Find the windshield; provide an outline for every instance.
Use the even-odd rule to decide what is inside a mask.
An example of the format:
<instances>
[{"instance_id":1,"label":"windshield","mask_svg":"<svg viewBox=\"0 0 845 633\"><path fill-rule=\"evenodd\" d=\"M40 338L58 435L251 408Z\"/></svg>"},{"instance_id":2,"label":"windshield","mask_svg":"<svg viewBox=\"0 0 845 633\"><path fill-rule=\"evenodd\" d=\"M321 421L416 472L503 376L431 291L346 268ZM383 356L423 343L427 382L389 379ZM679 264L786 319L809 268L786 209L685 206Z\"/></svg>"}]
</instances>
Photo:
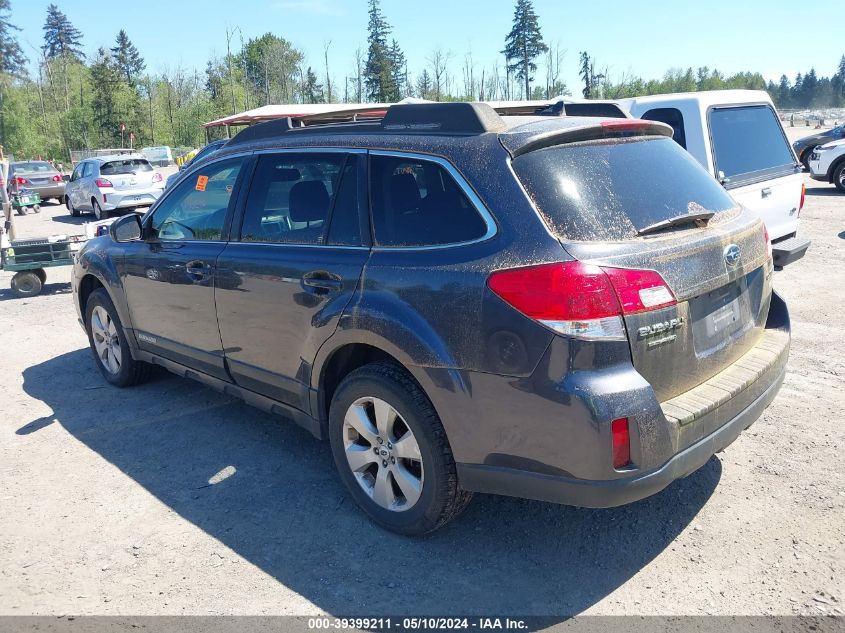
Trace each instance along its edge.
<instances>
[{"instance_id":1,"label":"windshield","mask_svg":"<svg viewBox=\"0 0 845 633\"><path fill-rule=\"evenodd\" d=\"M107 175L126 174L152 171L153 169L149 162L143 159L128 159L124 160L114 161L104 163L99 170L102 175Z\"/></svg>"},{"instance_id":2,"label":"windshield","mask_svg":"<svg viewBox=\"0 0 845 633\"><path fill-rule=\"evenodd\" d=\"M524 187L553 232L565 239L585 241L631 239L644 227L687 214L715 213L733 208L736 204L726 191L684 150L669 137L640 137L639 138L604 140L556 146L528 153L513 160L513 167Z\"/></svg>"}]
</instances>

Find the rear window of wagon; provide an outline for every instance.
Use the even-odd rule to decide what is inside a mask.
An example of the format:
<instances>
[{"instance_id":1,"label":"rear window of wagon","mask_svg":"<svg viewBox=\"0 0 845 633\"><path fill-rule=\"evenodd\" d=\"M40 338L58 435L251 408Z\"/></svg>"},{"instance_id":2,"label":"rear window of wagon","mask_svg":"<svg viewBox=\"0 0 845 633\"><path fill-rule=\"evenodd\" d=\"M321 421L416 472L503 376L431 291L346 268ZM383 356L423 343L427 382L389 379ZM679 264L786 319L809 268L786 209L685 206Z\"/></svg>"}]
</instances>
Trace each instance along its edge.
<instances>
[{"instance_id":1,"label":"rear window of wagon","mask_svg":"<svg viewBox=\"0 0 845 633\"><path fill-rule=\"evenodd\" d=\"M513 168L531 198L553 232L561 238L578 241L622 240L636 237L638 230L655 223L681 215L709 211L716 213L733 208L736 204L729 195L690 155L671 139L664 137L639 137L635 138L594 141L555 146L518 156L513 160Z\"/></svg>"}]
</instances>

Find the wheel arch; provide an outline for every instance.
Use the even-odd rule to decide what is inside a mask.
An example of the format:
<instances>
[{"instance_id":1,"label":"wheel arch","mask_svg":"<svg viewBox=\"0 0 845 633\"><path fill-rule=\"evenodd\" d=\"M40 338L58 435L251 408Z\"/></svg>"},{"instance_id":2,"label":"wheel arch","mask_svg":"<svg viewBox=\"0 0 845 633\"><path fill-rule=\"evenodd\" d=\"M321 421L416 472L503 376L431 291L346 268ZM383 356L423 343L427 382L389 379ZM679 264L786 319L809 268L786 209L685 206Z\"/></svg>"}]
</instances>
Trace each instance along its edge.
<instances>
[{"instance_id":1,"label":"wheel arch","mask_svg":"<svg viewBox=\"0 0 845 633\"><path fill-rule=\"evenodd\" d=\"M89 272L82 277L79 282L78 299L80 313L84 320L87 303L90 296L96 289L101 288L105 289L105 286L101 280L94 274Z\"/></svg>"},{"instance_id":2,"label":"wheel arch","mask_svg":"<svg viewBox=\"0 0 845 633\"><path fill-rule=\"evenodd\" d=\"M844 163L845 163L845 153L844 153L832 162L827 174L828 182L833 183L835 173L838 167Z\"/></svg>"}]
</instances>

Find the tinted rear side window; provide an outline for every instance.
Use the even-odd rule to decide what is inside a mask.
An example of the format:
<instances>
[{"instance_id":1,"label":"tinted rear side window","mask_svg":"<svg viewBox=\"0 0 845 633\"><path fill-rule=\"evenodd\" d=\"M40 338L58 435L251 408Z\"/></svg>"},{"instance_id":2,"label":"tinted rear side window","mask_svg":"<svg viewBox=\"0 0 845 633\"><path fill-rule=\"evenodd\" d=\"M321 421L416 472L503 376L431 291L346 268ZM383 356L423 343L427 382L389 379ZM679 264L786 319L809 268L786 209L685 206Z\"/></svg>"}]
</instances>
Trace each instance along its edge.
<instances>
[{"instance_id":1,"label":"tinted rear side window","mask_svg":"<svg viewBox=\"0 0 845 633\"><path fill-rule=\"evenodd\" d=\"M720 212L736 206L732 198L689 154L668 137L607 140L557 146L528 153L514 159L513 168L552 231L563 238L580 241L619 240L634 237L638 230L657 222L685 214L706 211Z\"/></svg>"},{"instance_id":2,"label":"tinted rear side window","mask_svg":"<svg viewBox=\"0 0 845 633\"><path fill-rule=\"evenodd\" d=\"M716 169L723 172L726 177L739 181L752 178L770 172L792 171L795 161L786 138L774 112L768 105L724 108L715 109L710 112L709 118Z\"/></svg>"},{"instance_id":3,"label":"tinted rear side window","mask_svg":"<svg viewBox=\"0 0 845 633\"><path fill-rule=\"evenodd\" d=\"M482 238L487 233L487 225L476 209L449 173L436 162L409 157L371 156L371 194L372 214L376 243L383 246L430 246L456 244Z\"/></svg>"},{"instance_id":4,"label":"tinted rear side window","mask_svg":"<svg viewBox=\"0 0 845 633\"><path fill-rule=\"evenodd\" d=\"M648 111L641 118L647 120L662 122L672 127L673 131L673 139L682 147L686 150L686 143L684 123L682 114L678 108L656 108Z\"/></svg>"},{"instance_id":5,"label":"tinted rear side window","mask_svg":"<svg viewBox=\"0 0 845 633\"><path fill-rule=\"evenodd\" d=\"M125 174L135 172L145 172L152 171L153 168L147 160L139 159L128 159L126 160L112 161L103 164L100 168L100 174L105 175Z\"/></svg>"}]
</instances>

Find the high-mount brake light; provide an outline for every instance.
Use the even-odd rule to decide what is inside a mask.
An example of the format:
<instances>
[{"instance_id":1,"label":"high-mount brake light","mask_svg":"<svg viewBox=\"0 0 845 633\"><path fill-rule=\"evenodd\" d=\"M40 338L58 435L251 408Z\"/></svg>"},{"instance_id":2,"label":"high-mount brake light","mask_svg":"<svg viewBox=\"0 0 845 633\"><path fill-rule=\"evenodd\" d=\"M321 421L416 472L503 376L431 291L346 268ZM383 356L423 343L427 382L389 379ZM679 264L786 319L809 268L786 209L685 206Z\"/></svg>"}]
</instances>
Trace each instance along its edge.
<instances>
[{"instance_id":1,"label":"high-mount brake light","mask_svg":"<svg viewBox=\"0 0 845 633\"><path fill-rule=\"evenodd\" d=\"M601 127L609 130L610 131L623 131L627 130L631 131L643 129L648 127L653 124L647 121L638 119L622 119L618 120L601 121Z\"/></svg>"},{"instance_id":2,"label":"high-mount brake light","mask_svg":"<svg viewBox=\"0 0 845 633\"><path fill-rule=\"evenodd\" d=\"M659 274L653 271L607 268L576 261L571 261L495 271L488 279L488 287L507 303L530 318L538 321L559 334L587 340L626 340L623 316L665 307L676 303L674 296Z\"/></svg>"},{"instance_id":3,"label":"high-mount brake light","mask_svg":"<svg viewBox=\"0 0 845 633\"><path fill-rule=\"evenodd\" d=\"M95 183L98 187L103 188L108 188L113 187L113 185L110 181L106 179L99 178L95 180Z\"/></svg>"}]
</instances>

